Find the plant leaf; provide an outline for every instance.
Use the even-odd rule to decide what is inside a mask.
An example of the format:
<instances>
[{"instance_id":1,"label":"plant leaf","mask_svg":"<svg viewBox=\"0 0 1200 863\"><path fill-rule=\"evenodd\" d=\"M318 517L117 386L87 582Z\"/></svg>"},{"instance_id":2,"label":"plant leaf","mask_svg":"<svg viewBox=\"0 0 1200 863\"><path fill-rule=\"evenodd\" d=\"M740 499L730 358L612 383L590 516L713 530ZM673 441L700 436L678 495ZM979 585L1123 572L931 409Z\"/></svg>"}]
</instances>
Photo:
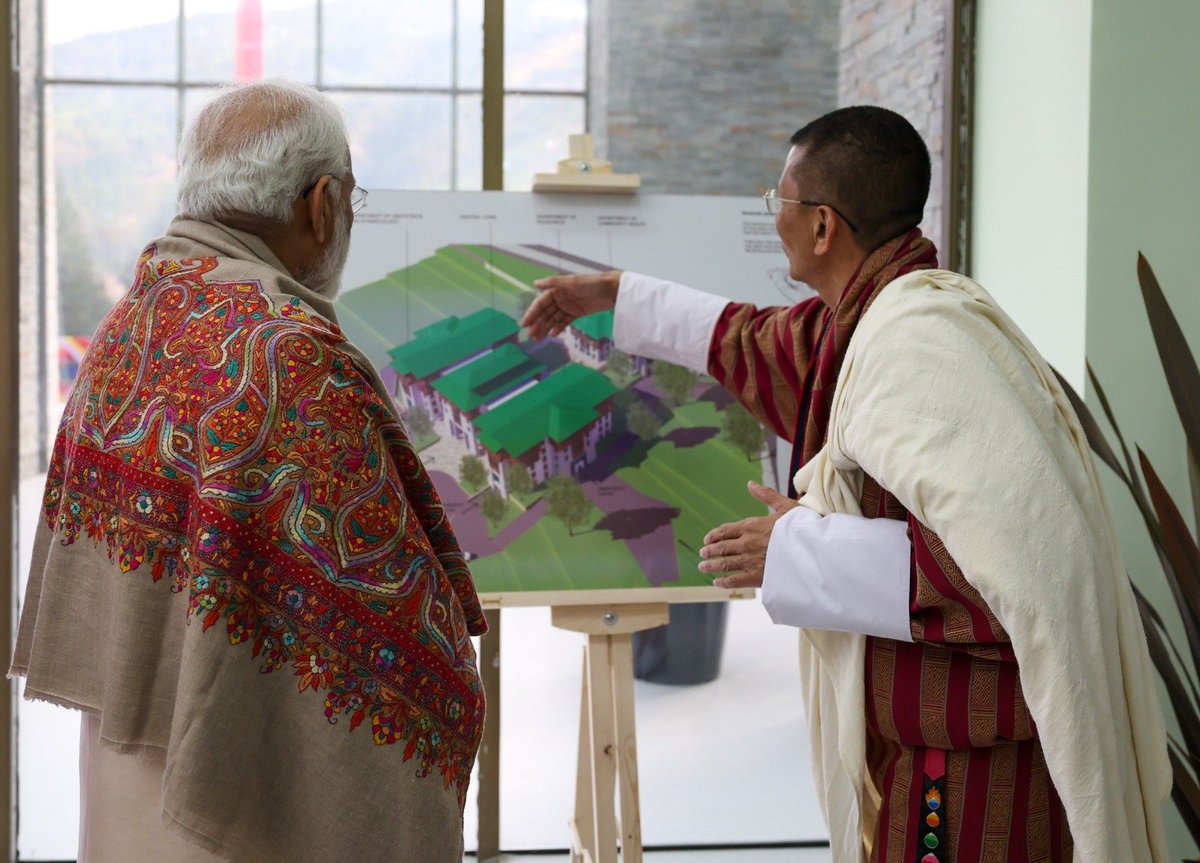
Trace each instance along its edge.
<instances>
[{"instance_id":1,"label":"plant leaf","mask_svg":"<svg viewBox=\"0 0 1200 863\"><path fill-rule=\"evenodd\" d=\"M1188 751L1200 753L1200 719L1195 702L1187 696L1178 669L1172 662L1166 646L1169 642L1161 628L1154 625L1147 620L1145 614L1146 603L1142 600L1137 603L1143 616L1143 624L1150 656L1164 684L1172 709L1178 720Z\"/></svg>"},{"instance_id":2,"label":"plant leaf","mask_svg":"<svg viewBox=\"0 0 1200 863\"><path fill-rule=\"evenodd\" d=\"M1188 595L1198 620L1200 620L1200 549L1191 534L1185 520L1146 455L1139 447L1138 454L1149 492L1163 532L1164 548Z\"/></svg>"},{"instance_id":3,"label":"plant leaf","mask_svg":"<svg viewBox=\"0 0 1200 863\"><path fill-rule=\"evenodd\" d=\"M1089 362L1086 366L1089 379L1100 403L1106 418L1115 433L1127 466L1129 482L1127 483L1136 500L1142 490L1134 465L1132 457L1119 427L1105 393L1094 370Z\"/></svg>"},{"instance_id":4,"label":"plant leaf","mask_svg":"<svg viewBox=\"0 0 1200 863\"><path fill-rule=\"evenodd\" d=\"M1091 412L1075 390L1057 370L1051 367L1078 418L1093 452L1129 487L1129 479Z\"/></svg>"},{"instance_id":5,"label":"plant leaf","mask_svg":"<svg viewBox=\"0 0 1200 863\"><path fill-rule=\"evenodd\" d=\"M1200 552L1191 536L1179 511L1144 452L1139 448L1138 453L1145 478L1160 521L1160 557L1186 631L1194 662L1200 663Z\"/></svg>"},{"instance_id":6,"label":"plant leaf","mask_svg":"<svg viewBox=\"0 0 1200 863\"><path fill-rule=\"evenodd\" d=\"M1125 482L1143 518L1161 564L1170 577L1170 565L1165 553L1165 542L1161 527L1146 496L1129 451L1111 410L1110 406L1093 368L1088 362L1087 369L1088 375L1108 421L1113 429L1128 466L1128 475L1118 472L1118 476Z\"/></svg>"},{"instance_id":7,"label":"plant leaf","mask_svg":"<svg viewBox=\"0 0 1200 863\"><path fill-rule=\"evenodd\" d=\"M1172 792L1172 797L1195 842L1200 843L1200 787L1192 773L1174 747L1168 747L1174 781Z\"/></svg>"},{"instance_id":8,"label":"plant leaf","mask_svg":"<svg viewBox=\"0 0 1200 863\"><path fill-rule=\"evenodd\" d=\"M1200 537L1200 459L1197 458L1196 451L1189 447L1187 452L1190 484L1193 506L1193 513L1196 520L1196 526L1197 536Z\"/></svg>"},{"instance_id":9,"label":"plant leaf","mask_svg":"<svg viewBox=\"0 0 1200 863\"><path fill-rule=\"evenodd\" d=\"M1166 628L1161 617L1137 586L1130 579L1137 607L1142 618L1144 631L1156 626L1158 631L1165 632ZM1193 704L1200 708L1200 691L1198 691L1192 675L1192 665L1184 661L1173 639L1165 638L1165 644L1170 650L1175 662L1174 668L1179 672L1186 681L1191 695ZM1196 757L1200 760L1200 751L1196 751Z\"/></svg>"},{"instance_id":10,"label":"plant leaf","mask_svg":"<svg viewBox=\"0 0 1200 863\"><path fill-rule=\"evenodd\" d=\"M1200 452L1200 372L1183 332L1164 295L1150 265L1144 256L1139 253L1137 271L1148 316L1166 378L1191 452Z\"/></svg>"},{"instance_id":11,"label":"plant leaf","mask_svg":"<svg viewBox=\"0 0 1200 863\"><path fill-rule=\"evenodd\" d=\"M1166 629L1161 617L1155 608L1149 602L1137 585L1132 583L1132 579L1130 579L1132 588L1140 607L1144 605L1144 615L1148 614L1151 620L1160 627Z\"/></svg>"}]
</instances>

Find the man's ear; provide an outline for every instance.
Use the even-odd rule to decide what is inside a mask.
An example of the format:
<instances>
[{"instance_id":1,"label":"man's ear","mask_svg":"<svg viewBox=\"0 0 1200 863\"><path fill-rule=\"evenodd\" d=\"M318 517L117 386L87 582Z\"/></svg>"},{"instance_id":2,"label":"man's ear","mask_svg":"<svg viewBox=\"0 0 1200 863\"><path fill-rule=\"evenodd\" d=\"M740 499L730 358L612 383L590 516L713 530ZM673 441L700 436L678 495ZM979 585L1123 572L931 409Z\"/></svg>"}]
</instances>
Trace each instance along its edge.
<instances>
[{"instance_id":1,"label":"man's ear","mask_svg":"<svg viewBox=\"0 0 1200 863\"><path fill-rule=\"evenodd\" d=\"M813 254L818 255L827 254L831 249L834 236L837 230L837 225L827 207L823 206L814 207L815 218L813 225Z\"/></svg>"},{"instance_id":2,"label":"man's ear","mask_svg":"<svg viewBox=\"0 0 1200 863\"><path fill-rule=\"evenodd\" d=\"M336 205L335 192L331 185L333 179L332 175L325 174L319 179L309 194L307 201L307 213L317 245L324 245L330 238L334 215L332 207Z\"/></svg>"}]
</instances>

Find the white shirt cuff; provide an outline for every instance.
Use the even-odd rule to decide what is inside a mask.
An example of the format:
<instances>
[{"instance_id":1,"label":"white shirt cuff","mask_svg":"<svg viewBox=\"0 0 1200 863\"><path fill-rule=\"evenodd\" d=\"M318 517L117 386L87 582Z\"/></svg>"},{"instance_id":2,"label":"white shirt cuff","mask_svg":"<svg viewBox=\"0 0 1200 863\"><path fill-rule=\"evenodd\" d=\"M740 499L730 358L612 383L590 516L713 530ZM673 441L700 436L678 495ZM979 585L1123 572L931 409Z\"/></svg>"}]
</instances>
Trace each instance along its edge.
<instances>
[{"instance_id":1,"label":"white shirt cuff","mask_svg":"<svg viewBox=\"0 0 1200 863\"><path fill-rule=\"evenodd\" d=\"M910 615L910 584L911 546L905 521L885 518L871 519L839 513L822 516L802 505L789 511L776 522L769 540L761 599L772 620L778 624L857 633L911 642Z\"/></svg>"},{"instance_id":2,"label":"white shirt cuff","mask_svg":"<svg viewBox=\"0 0 1200 863\"><path fill-rule=\"evenodd\" d=\"M613 332L614 346L627 354L668 361L700 373L707 373L709 349L714 328L729 300L671 282L626 271L622 273L615 308Z\"/></svg>"}]
</instances>

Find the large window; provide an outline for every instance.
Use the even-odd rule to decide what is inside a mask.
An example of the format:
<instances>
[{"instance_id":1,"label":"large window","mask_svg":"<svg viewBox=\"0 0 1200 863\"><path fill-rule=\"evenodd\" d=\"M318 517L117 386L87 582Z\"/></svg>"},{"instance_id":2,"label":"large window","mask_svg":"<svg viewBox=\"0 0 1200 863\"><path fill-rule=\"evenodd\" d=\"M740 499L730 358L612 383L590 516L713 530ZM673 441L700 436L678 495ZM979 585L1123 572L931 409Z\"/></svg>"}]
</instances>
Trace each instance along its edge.
<instances>
[{"instance_id":1,"label":"large window","mask_svg":"<svg viewBox=\"0 0 1200 863\"><path fill-rule=\"evenodd\" d=\"M221 85L278 75L329 91L346 114L357 181L370 189L480 189L482 181L483 0L18 0L22 23L22 253L37 264L24 269L23 298L44 345L22 364L21 401L39 406L22 411L22 555L26 562L42 477L35 475L44 455L77 363L102 315L126 289L140 247L161 234L175 211L176 145L185 122ZM534 172L549 169L565 154L568 135L586 129L588 0L506 0L504 187L527 190ZM20 854L23 860L68 859L74 857L78 715L42 704L20 704Z\"/></svg>"},{"instance_id":2,"label":"large window","mask_svg":"<svg viewBox=\"0 0 1200 863\"><path fill-rule=\"evenodd\" d=\"M343 108L350 128L356 176L366 187L412 189L478 189L481 185L483 0L121 0L99 4L86 0L42 0L38 9L41 47L36 92L42 129L41 216L47 255L46 296L57 305L63 372L53 391L69 382L73 361L101 316L124 289L139 245L159 234L174 212L175 143L186 119L222 84L271 76L288 77L327 90ZM584 129L587 81L586 0L509 0L506 11L505 188L526 189L533 172L549 169L565 150L567 135Z\"/></svg>"}]
</instances>

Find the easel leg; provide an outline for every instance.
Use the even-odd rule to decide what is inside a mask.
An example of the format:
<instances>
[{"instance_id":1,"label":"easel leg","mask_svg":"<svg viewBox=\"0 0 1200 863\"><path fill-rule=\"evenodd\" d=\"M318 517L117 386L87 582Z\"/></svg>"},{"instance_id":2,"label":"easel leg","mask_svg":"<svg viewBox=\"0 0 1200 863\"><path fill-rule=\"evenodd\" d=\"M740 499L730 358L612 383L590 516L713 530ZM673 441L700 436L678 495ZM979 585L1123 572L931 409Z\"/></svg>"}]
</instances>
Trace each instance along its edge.
<instances>
[{"instance_id":1,"label":"easel leg","mask_svg":"<svg viewBox=\"0 0 1200 863\"><path fill-rule=\"evenodd\" d=\"M616 744L614 701L613 703L611 636L589 635L587 649L587 676L589 705L591 796L593 819L593 863L617 863L617 841L615 800Z\"/></svg>"},{"instance_id":2,"label":"easel leg","mask_svg":"<svg viewBox=\"0 0 1200 863\"><path fill-rule=\"evenodd\" d=\"M479 665L487 703L483 736L478 756L478 851L477 858L480 862L499 859L499 753L500 731L500 648L501 615L499 609L485 612L489 630L481 639Z\"/></svg>"},{"instance_id":3,"label":"easel leg","mask_svg":"<svg viewBox=\"0 0 1200 863\"><path fill-rule=\"evenodd\" d=\"M618 607L564 606L551 608L553 626L588 634L584 653L575 813L572 823L572 863L617 863L619 846L621 863L642 863L642 840L640 826L631 633L665 624L669 618L667 604L632 604ZM616 793L620 792L620 825L616 813Z\"/></svg>"},{"instance_id":4,"label":"easel leg","mask_svg":"<svg viewBox=\"0 0 1200 863\"><path fill-rule=\"evenodd\" d=\"M595 829L593 820L592 785L590 746L591 727L589 710L587 649L585 645L583 652L581 683L581 702L576 781L576 789L573 831L572 863L591 863L595 853Z\"/></svg>"},{"instance_id":5,"label":"easel leg","mask_svg":"<svg viewBox=\"0 0 1200 863\"><path fill-rule=\"evenodd\" d=\"M640 826L640 806L638 780L631 635L611 636L612 680L614 699L614 717L617 741L617 773L619 786L622 863L642 863L642 840Z\"/></svg>"}]
</instances>

